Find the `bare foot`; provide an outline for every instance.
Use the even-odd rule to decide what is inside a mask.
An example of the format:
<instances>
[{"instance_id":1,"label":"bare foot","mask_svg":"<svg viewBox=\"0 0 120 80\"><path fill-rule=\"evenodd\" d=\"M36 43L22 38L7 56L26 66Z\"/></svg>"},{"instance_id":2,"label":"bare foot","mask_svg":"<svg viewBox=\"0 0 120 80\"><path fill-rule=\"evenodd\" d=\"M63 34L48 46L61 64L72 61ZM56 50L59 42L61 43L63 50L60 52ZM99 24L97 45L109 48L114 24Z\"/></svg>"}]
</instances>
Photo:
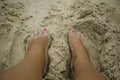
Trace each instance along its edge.
<instances>
[{"instance_id":1,"label":"bare foot","mask_svg":"<svg viewBox=\"0 0 120 80\"><path fill-rule=\"evenodd\" d=\"M51 39L50 38L50 34L46 31L44 31L44 34L42 36L38 33L37 33L29 39L28 44L27 51L25 56L23 60L16 65L10 68L6 71L0 75L0 80L42 80L42 76L45 74L43 74L47 59L46 57L47 57L46 51L49 45Z\"/></svg>"},{"instance_id":2,"label":"bare foot","mask_svg":"<svg viewBox=\"0 0 120 80\"><path fill-rule=\"evenodd\" d=\"M44 70L44 68L47 63L46 64L47 55L46 57L47 53L48 46L49 46L51 41L50 34L47 30L44 30L44 32L41 36L37 31L34 35L32 35L28 41L28 44L26 58L29 59L30 59L36 62L36 61L40 61L41 64L40 67L38 66L40 68L42 69L40 70Z\"/></svg>"},{"instance_id":3,"label":"bare foot","mask_svg":"<svg viewBox=\"0 0 120 80\"><path fill-rule=\"evenodd\" d=\"M77 33L75 29L73 29L69 34L69 40L70 46L72 50L72 62L73 66L74 80L107 80L104 76L100 74L100 72L95 69L92 64L89 57L87 50L80 39L77 35Z\"/></svg>"},{"instance_id":4,"label":"bare foot","mask_svg":"<svg viewBox=\"0 0 120 80\"><path fill-rule=\"evenodd\" d=\"M40 51L44 51L42 52L46 51L46 50L48 47L51 40L50 41L50 36L49 32L45 31L47 32L44 32L41 36L41 34L38 33L40 32L36 32L33 36L32 34L31 36L28 40L28 45L27 43L28 48L27 46L27 52L32 51L37 51L35 50Z\"/></svg>"},{"instance_id":5,"label":"bare foot","mask_svg":"<svg viewBox=\"0 0 120 80\"><path fill-rule=\"evenodd\" d=\"M81 40L77 35L77 34L76 30L73 29L73 30L69 32L69 40L70 46L72 50L72 62L75 75L76 74L82 72L82 70L86 69L87 67L92 66L90 60L89 55L87 50L83 44Z\"/></svg>"}]
</instances>

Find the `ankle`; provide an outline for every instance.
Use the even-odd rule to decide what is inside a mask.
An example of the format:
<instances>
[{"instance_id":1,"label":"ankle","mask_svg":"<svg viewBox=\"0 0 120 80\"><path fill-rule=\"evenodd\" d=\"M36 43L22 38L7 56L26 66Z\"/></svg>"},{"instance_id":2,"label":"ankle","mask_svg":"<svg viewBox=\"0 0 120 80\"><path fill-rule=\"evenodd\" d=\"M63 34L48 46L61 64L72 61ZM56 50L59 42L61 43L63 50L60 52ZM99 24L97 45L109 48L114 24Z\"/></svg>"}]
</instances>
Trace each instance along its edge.
<instances>
[{"instance_id":1,"label":"ankle","mask_svg":"<svg viewBox=\"0 0 120 80\"><path fill-rule=\"evenodd\" d=\"M78 69L74 69L74 72L75 76L80 76L81 74L89 72L89 71L94 69L95 68L91 65L85 65L87 66L83 66Z\"/></svg>"},{"instance_id":2,"label":"ankle","mask_svg":"<svg viewBox=\"0 0 120 80\"><path fill-rule=\"evenodd\" d=\"M77 74L78 73L80 73L84 71L92 68L93 66L90 60L83 60L83 61L78 58L79 59L75 59L73 63L74 72Z\"/></svg>"}]
</instances>

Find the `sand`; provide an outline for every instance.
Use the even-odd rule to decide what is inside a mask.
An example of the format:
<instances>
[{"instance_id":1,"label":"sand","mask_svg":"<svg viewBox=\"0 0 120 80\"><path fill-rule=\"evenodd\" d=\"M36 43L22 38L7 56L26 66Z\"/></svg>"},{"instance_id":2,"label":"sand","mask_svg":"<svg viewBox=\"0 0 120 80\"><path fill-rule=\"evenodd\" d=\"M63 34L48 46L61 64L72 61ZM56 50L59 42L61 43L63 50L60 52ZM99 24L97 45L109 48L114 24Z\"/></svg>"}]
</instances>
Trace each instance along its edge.
<instances>
[{"instance_id":1,"label":"sand","mask_svg":"<svg viewBox=\"0 0 120 80\"><path fill-rule=\"evenodd\" d=\"M50 69L47 75L44 80L69 80L67 71L66 66L66 62L70 54L67 42L67 35L70 29L74 28L77 29L80 34L82 40L83 40L84 44L87 48L88 49L91 60L97 70L98 70L110 80L120 80L120 10L120 1L118 0L91 0L38 0L19 0L21 1L15 0L0 0L0 70L1 72L13 66L19 62L24 58L25 53L26 37L31 34L33 34L36 30L41 29L44 27L48 28L51 34L54 39L53 39L51 47L48 52L49 56L50 56L51 62L49 68Z\"/></svg>"}]
</instances>

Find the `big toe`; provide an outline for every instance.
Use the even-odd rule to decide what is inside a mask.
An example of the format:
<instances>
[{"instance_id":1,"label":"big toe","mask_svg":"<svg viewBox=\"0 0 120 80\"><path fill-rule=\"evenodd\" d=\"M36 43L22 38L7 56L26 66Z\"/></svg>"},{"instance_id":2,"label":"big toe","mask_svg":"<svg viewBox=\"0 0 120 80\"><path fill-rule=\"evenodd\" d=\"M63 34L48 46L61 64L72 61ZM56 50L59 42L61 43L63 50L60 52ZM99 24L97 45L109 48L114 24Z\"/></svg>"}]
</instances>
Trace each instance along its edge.
<instances>
[{"instance_id":1,"label":"big toe","mask_svg":"<svg viewBox=\"0 0 120 80\"><path fill-rule=\"evenodd\" d=\"M47 29L48 28L44 28L43 31L44 32L42 36L43 39L44 37L45 45L48 46L49 46L51 41L52 41L52 39L50 33Z\"/></svg>"},{"instance_id":2,"label":"big toe","mask_svg":"<svg viewBox=\"0 0 120 80\"><path fill-rule=\"evenodd\" d=\"M71 38L75 38L76 36L77 31L74 29L73 29L69 32L69 36L70 40Z\"/></svg>"},{"instance_id":3,"label":"big toe","mask_svg":"<svg viewBox=\"0 0 120 80\"><path fill-rule=\"evenodd\" d=\"M74 29L72 29L69 33L69 43L71 47L73 47L79 43L79 40L77 36L77 31Z\"/></svg>"}]
</instances>

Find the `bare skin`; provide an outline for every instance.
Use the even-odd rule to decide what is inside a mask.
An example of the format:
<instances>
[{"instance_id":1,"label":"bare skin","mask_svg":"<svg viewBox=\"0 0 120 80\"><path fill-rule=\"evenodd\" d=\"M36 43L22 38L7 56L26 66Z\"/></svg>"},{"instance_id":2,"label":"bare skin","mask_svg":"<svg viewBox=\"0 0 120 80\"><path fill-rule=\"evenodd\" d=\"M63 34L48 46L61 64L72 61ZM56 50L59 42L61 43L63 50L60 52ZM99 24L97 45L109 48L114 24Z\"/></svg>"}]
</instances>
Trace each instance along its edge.
<instances>
[{"instance_id":1,"label":"bare skin","mask_svg":"<svg viewBox=\"0 0 120 80\"><path fill-rule=\"evenodd\" d=\"M97 71L93 66L90 60L87 49L85 47L80 39L79 37L78 39L76 32L70 32L69 34L69 38L70 46L72 49L72 55L73 59L72 60L74 71L74 80L107 80L104 76L100 74L101 73Z\"/></svg>"},{"instance_id":2,"label":"bare skin","mask_svg":"<svg viewBox=\"0 0 120 80\"><path fill-rule=\"evenodd\" d=\"M29 39L27 51L25 56L23 60L19 63L13 67L8 69L8 70L0 75L0 80L42 80L43 71L46 63L46 50L49 44L50 39L49 38L50 35L48 34L46 34L42 36L37 35L37 38L34 38L30 40ZM69 38L70 44L73 49L73 54L72 52L73 60L73 64L75 76L74 74L74 80L105 80L107 79L103 76L97 71L95 69L92 65L90 61L88 53L86 49L82 43L82 42L76 35L76 33L74 33L70 32L69 34Z\"/></svg>"},{"instance_id":3,"label":"bare skin","mask_svg":"<svg viewBox=\"0 0 120 80\"><path fill-rule=\"evenodd\" d=\"M47 34L42 35L44 36L39 36L39 33L37 36L36 34L34 35L38 37L37 38L33 38L29 40L28 45L27 51L25 56L23 60L19 63L13 67L8 69L7 71L1 74L0 79L1 80L42 80L42 77L43 73L42 75L46 62L46 58L45 53L48 46L49 40L50 42L49 36L51 35Z\"/></svg>"}]
</instances>

